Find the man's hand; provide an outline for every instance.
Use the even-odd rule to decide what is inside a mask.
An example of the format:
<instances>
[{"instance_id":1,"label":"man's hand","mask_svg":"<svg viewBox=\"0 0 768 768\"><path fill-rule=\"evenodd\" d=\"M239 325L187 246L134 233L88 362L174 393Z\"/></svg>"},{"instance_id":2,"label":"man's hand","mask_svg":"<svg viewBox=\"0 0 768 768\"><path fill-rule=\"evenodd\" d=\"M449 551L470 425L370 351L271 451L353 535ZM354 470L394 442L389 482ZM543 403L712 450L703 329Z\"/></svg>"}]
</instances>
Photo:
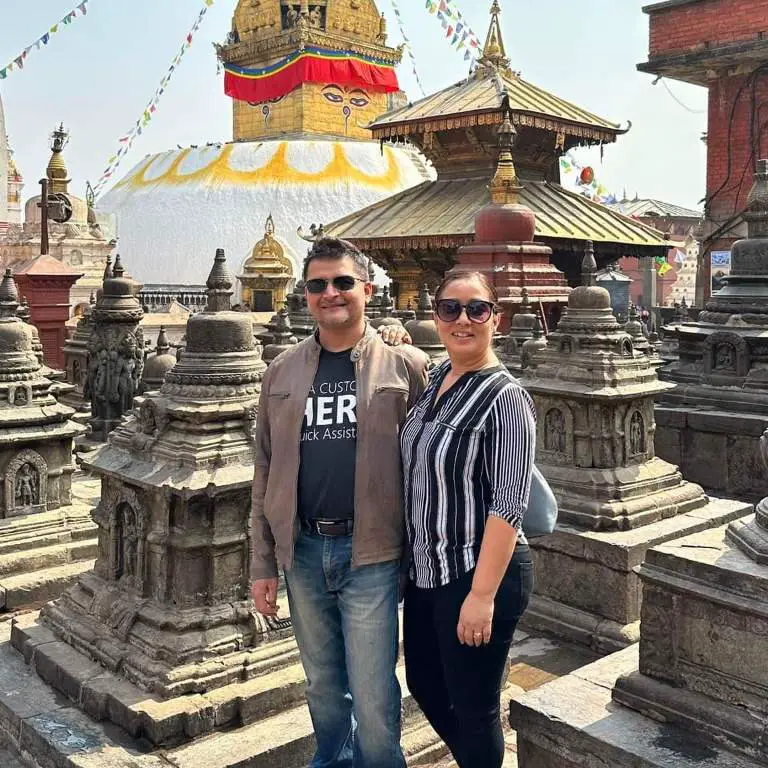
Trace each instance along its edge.
<instances>
[{"instance_id":1,"label":"man's hand","mask_svg":"<svg viewBox=\"0 0 768 768\"><path fill-rule=\"evenodd\" d=\"M265 616L277 616L280 607L277 603L278 578L272 578L255 580L252 585L251 590L256 609L259 613Z\"/></svg>"},{"instance_id":2,"label":"man's hand","mask_svg":"<svg viewBox=\"0 0 768 768\"><path fill-rule=\"evenodd\" d=\"M385 344L395 347L405 344L412 345L412 339L405 327L399 324L394 325L379 326L378 332Z\"/></svg>"}]
</instances>

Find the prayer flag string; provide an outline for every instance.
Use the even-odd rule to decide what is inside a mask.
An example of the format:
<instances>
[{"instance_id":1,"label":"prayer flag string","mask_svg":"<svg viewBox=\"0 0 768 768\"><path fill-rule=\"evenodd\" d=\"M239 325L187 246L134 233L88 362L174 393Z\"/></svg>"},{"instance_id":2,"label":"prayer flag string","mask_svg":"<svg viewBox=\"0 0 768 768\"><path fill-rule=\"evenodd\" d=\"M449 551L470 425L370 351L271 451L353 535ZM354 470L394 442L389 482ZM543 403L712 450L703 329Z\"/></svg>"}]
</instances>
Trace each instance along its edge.
<instances>
[{"instance_id":1,"label":"prayer flag string","mask_svg":"<svg viewBox=\"0 0 768 768\"><path fill-rule=\"evenodd\" d=\"M90 0L81 0L83 1L63 17L60 21L53 25L42 35L36 40L28 46L17 56L11 59L4 67L0 68L0 80L5 80L12 71L23 69L28 56L32 49L39 50L42 46L46 46L50 40L52 36L58 32L60 27L69 25L76 18L78 14L85 16L87 12L87 4Z\"/></svg>"},{"instance_id":2,"label":"prayer flag string","mask_svg":"<svg viewBox=\"0 0 768 768\"><path fill-rule=\"evenodd\" d=\"M477 59L482 47L479 39L470 26L466 18L459 8L454 0L426 0L426 8L429 13L435 15L437 19L441 21L442 26L451 45L458 51L465 50L464 59L469 62Z\"/></svg>"},{"instance_id":3,"label":"prayer flag string","mask_svg":"<svg viewBox=\"0 0 768 768\"><path fill-rule=\"evenodd\" d=\"M398 25L402 37L404 41L405 47L408 52L412 65L412 71L422 95L426 97L426 92L422 84L417 68L416 58L409 38L406 32L403 19L399 8L397 0L390 0Z\"/></svg>"},{"instance_id":4,"label":"prayer flag string","mask_svg":"<svg viewBox=\"0 0 768 768\"><path fill-rule=\"evenodd\" d=\"M191 45L195 34L198 30L209 7L214 4L214 0L204 0L204 4L197 17L189 33L186 35L179 51L175 56L169 68L139 118L127 133L118 140L119 145L116 153L111 156L101 177L93 189L94 198L96 198L113 176L125 156L130 150L137 137L141 135L155 113L159 102L166 88L184 55Z\"/></svg>"}]
</instances>

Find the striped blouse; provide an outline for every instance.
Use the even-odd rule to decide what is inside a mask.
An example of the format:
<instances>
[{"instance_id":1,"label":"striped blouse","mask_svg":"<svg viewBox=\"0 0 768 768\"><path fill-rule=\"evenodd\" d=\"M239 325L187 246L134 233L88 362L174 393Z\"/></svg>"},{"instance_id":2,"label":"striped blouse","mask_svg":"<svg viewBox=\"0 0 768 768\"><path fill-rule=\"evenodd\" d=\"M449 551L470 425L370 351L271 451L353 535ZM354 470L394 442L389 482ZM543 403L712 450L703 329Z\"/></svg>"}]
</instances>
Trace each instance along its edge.
<instances>
[{"instance_id":1,"label":"striped blouse","mask_svg":"<svg viewBox=\"0 0 768 768\"><path fill-rule=\"evenodd\" d=\"M530 397L505 368L499 366L463 375L435 404L436 396L451 367L448 360L432 371L429 384L402 427L401 438L405 484L406 525L411 559L411 577L419 588L434 588L455 580L476 566L488 516L500 517L519 530L528 500L535 450L535 410Z\"/></svg>"}]
</instances>

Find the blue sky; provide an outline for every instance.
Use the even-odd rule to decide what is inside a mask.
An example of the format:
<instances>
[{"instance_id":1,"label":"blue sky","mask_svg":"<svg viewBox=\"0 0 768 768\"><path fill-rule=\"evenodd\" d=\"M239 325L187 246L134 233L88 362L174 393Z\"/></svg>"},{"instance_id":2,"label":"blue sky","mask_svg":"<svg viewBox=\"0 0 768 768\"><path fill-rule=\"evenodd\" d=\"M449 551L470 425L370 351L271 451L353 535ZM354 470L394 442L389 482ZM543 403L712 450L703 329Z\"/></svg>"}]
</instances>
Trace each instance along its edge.
<instances>
[{"instance_id":1,"label":"blue sky","mask_svg":"<svg viewBox=\"0 0 768 768\"><path fill-rule=\"evenodd\" d=\"M643 0L502 0L505 41L512 65L526 79L613 121L634 123L631 132L606 148L602 164L597 151L582 151L580 161L593 164L599 180L618 194L624 190L696 208L704 193L706 149L700 138L706 127L706 90L676 82L652 85L653 79L634 68L647 57L648 17L642 13ZM89 0L87 15L60 30L41 51L32 50L22 71L13 71L0 85L8 131L20 170L26 179L25 197L31 196L48 160L48 136L60 120L72 131L67 157L75 194L83 195L86 178L95 184L119 140L133 126L165 73L203 5L203 0ZM159 105L153 119L121 166L118 177L146 155L174 147L231 139L231 106L223 91L223 75L218 74L212 42L224 41L237 0L215 0ZM425 10L423 0L397 0L413 45L421 80L429 94L466 76L467 64L445 39L439 22ZM0 67L23 50L76 5L79 0L4 0L0 6ZM456 0L482 41L486 36L490 0ZM399 72L401 84L413 100L420 96L407 55ZM401 41L390 0L376 0L380 10L388 16L391 45Z\"/></svg>"}]
</instances>

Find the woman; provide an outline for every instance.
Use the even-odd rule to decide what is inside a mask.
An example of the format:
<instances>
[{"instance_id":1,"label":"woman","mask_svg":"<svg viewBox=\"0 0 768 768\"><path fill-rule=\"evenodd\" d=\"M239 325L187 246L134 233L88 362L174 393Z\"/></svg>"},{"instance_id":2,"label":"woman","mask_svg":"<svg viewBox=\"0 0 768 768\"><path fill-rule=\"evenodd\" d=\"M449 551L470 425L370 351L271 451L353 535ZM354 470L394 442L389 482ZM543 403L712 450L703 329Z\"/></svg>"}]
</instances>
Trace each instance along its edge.
<instances>
[{"instance_id":1,"label":"woman","mask_svg":"<svg viewBox=\"0 0 768 768\"><path fill-rule=\"evenodd\" d=\"M404 424L401 435L405 483L406 521L410 554L410 580L405 591L404 646L408 687L429 721L452 752L460 768L500 768L505 754L500 717L500 695L504 670L515 627L527 604L534 584L530 552L519 530L527 504L535 451L535 412L529 396L500 364L491 346L499 321L497 292L480 273L463 273L446 277L436 293L435 322L450 358L433 371L429 385Z\"/></svg>"}]
</instances>

